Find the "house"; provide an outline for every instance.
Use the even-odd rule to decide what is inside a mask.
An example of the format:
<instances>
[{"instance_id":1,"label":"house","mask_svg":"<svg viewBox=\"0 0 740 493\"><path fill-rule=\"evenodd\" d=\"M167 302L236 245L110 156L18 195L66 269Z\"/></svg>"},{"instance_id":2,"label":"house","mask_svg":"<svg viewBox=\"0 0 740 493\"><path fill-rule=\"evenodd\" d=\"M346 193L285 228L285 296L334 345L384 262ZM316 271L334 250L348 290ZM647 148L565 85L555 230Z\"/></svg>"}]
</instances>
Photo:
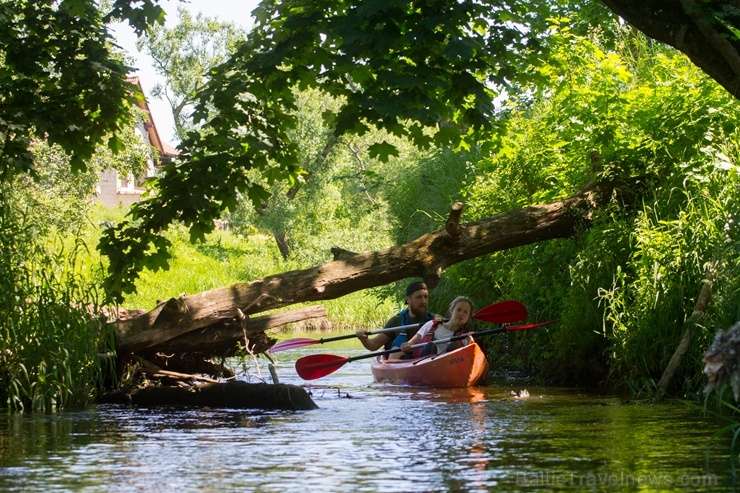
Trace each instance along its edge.
<instances>
[{"instance_id":1,"label":"house","mask_svg":"<svg viewBox=\"0 0 740 493\"><path fill-rule=\"evenodd\" d=\"M178 153L176 149L161 140L149 107L146 101L137 101L146 116L146 121L139 121L137 129L143 140L157 151L159 160L150 159L145 176L135 177L131 174L122 177L117 170L107 170L100 173L97 188L97 201L108 207L114 207L120 205L127 207L140 199L145 190L142 185L145 180L155 175L157 168L171 161ZM128 81L137 85L143 95L143 89L138 77L129 77Z\"/></svg>"}]
</instances>

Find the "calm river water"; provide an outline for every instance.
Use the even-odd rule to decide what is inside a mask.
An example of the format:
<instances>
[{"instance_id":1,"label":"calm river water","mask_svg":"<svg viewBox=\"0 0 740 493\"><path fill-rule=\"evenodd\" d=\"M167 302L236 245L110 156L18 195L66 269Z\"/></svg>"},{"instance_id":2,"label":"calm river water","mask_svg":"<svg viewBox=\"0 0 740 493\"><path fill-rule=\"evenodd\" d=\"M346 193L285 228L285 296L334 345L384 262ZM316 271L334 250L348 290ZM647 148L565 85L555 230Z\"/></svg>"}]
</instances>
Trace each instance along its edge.
<instances>
[{"instance_id":1,"label":"calm river water","mask_svg":"<svg viewBox=\"0 0 740 493\"><path fill-rule=\"evenodd\" d=\"M294 359L305 354L327 353L351 356L365 353L361 349L335 343L275 354L280 382L306 385L320 410L288 412L216 409L141 408L107 405L80 411L38 415L13 415L0 417L0 491L7 492L302 492L554 491L734 491L730 458L731 438L715 434L723 423L701 417L701 412L684 405L625 403L617 396L597 395L576 389L538 386L526 381L495 376L487 387L449 390L414 389L373 384L368 359L358 360L315 382L302 382L294 372ZM528 399L513 399L508 393L528 389ZM270 381L265 362L260 375ZM250 381L260 380L252 367Z\"/></svg>"}]
</instances>

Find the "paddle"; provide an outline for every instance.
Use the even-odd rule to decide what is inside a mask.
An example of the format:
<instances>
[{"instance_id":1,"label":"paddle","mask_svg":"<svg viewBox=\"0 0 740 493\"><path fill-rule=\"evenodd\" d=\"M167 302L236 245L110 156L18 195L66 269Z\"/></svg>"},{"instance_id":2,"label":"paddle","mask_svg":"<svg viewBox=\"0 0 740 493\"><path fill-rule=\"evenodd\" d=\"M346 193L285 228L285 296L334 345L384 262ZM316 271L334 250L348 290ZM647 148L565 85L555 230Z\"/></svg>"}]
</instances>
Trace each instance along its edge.
<instances>
[{"instance_id":1,"label":"paddle","mask_svg":"<svg viewBox=\"0 0 740 493\"><path fill-rule=\"evenodd\" d=\"M501 324L506 323L510 323L526 319L528 315L526 308L521 302L514 300L508 300L489 305L482 308L473 314L471 318L488 322Z\"/></svg>"},{"instance_id":2,"label":"paddle","mask_svg":"<svg viewBox=\"0 0 740 493\"><path fill-rule=\"evenodd\" d=\"M527 311L523 304L514 300L509 300L490 305L483 308L475 313L472 318L487 322L500 324L513 322L527 318ZM301 338L290 339L276 344L268 350L271 353L293 349L316 344L322 344L328 342L354 338L356 334L345 335L319 339ZM403 326L387 328L380 330L366 332L367 335L398 331L411 328L417 328L422 324L412 324Z\"/></svg>"},{"instance_id":3,"label":"paddle","mask_svg":"<svg viewBox=\"0 0 740 493\"><path fill-rule=\"evenodd\" d=\"M296 361L295 368L299 376L305 380L310 380L317 379L330 374L350 362L362 359L385 355L401 351L400 347L387 350L347 358L340 356L324 354L303 356ZM510 326L500 327L478 332L464 334L440 340L435 340L434 343L440 343L451 342L465 339L471 335L475 337L517 330L529 330L557 322L558 320L543 322L524 325ZM410 346L414 349L419 347L423 347L426 343L421 343Z\"/></svg>"},{"instance_id":4,"label":"paddle","mask_svg":"<svg viewBox=\"0 0 740 493\"><path fill-rule=\"evenodd\" d=\"M273 353L302 347L315 344L322 344L328 342L354 338L357 334L349 334L345 335L319 339L299 338L290 339L276 344L269 349L269 352ZM398 331L405 329L418 328L422 325L417 323L408 325L387 328L379 330L366 332L367 335Z\"/></svg>"}]
</instances>

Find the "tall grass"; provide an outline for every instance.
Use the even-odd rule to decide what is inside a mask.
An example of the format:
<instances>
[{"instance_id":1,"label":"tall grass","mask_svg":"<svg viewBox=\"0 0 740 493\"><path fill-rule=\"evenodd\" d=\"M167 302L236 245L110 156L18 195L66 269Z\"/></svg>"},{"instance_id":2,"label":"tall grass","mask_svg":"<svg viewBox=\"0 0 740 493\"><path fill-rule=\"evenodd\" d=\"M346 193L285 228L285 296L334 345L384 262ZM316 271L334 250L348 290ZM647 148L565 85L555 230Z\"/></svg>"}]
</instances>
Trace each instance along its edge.
<instances>
[{"instance_id":1,"label":"tall grass","mask_svg":"<svg viewBox=\"0 0 740 493\"><path fill-rule=\"evenodd\" d=\"M22 213L8 205L13 203L12 193L4 186L0 192L0 282L4 288L0 291L0 406L13 411L44 411L83 406L90 403L102 385L102 371L100 355L111 348L111 340L104 330L104 326L89 314L98 310L98 295L95 286L75 273L78 258L87 256L84 243L76 243L68 251L59 235L49 232L36 215Z\"/></svg>"}]
</instances>

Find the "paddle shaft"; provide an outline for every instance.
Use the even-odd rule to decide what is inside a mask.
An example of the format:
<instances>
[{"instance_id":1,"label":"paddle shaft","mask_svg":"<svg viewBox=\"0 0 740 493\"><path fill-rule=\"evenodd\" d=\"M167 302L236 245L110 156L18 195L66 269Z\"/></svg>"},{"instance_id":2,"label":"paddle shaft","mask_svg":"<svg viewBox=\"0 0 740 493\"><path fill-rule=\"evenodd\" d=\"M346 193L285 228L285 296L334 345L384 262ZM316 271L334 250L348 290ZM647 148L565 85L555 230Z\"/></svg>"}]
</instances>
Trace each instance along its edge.
<instances>
[{"instance_id":1,"label":"paddle shaft","mask_svg":"<svg viewBox=\"0 0 740 493\"><path fill-rule=\"evenodd\" d=\"M268 350L272 353L303 347L311 345L320 344L333 341L355 338L357 334L349 334L345 335L319 339L296 338L287 340L276 344ZM421 324L410 324L408 325L393 327L389 327L379 330L366 332L365 334L368 335L400 331L408 329L419 328Z\"/></svg>"},{"instance_id":2,"label":"paddle shaft","mask_svg":"<svg viewBox=\"0 0 740 493\"><path fill-rule=\"evenodd\" d=\"M471 318L491 323L504 324L527 318L526 308L520 302L513 300L509 300L496 303L485 307L473 314ZM356 337L356 334L349 334L345 335L325 338L319 340L303 338L290 339L276 344L269 350L271 353L317 344L322 344L328 342L353 338ZM423 324L412 324L398 327L390 327L375 331L366 332L366 335L370 335L391 332L395 332L410 328L417 328Z\"/></svg>"},{"instance_id":3,"label":"paddle shaft","mask_svg":"<svg viewBox=\"0 0 740 493\"><path fill-rule=\"evenodd\" d=\"M422 324L418 323L416 324L412 324L394 327L390 327L378 330L365 332L366 335L371 335L404 330L408 329L419 328ZM315 344L320 344L328 342L349 339L357 337L356 334L347 334L345 335L318 339Z\"/></svg>"}]
</instances>

